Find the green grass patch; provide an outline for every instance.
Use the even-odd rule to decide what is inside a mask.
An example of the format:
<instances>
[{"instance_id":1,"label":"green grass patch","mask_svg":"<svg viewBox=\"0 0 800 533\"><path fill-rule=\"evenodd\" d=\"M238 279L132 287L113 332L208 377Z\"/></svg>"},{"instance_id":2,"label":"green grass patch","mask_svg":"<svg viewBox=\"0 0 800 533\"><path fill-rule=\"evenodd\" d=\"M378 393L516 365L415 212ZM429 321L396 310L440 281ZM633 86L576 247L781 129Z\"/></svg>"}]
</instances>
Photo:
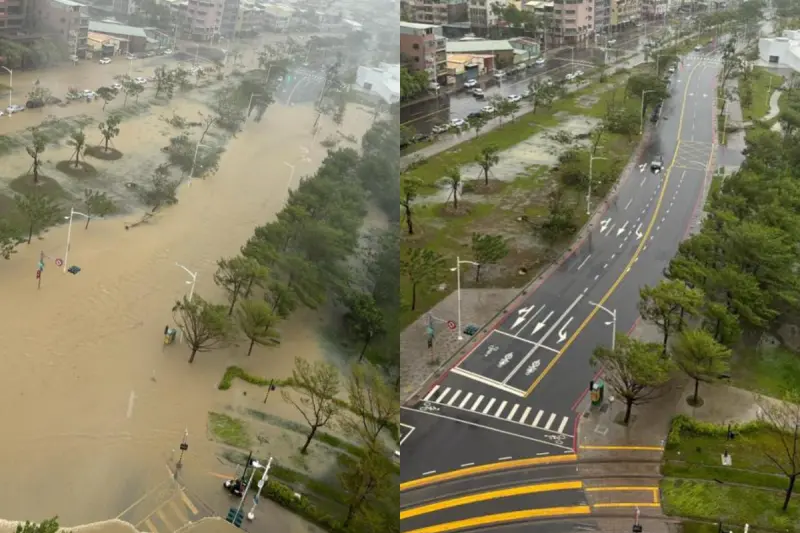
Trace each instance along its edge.
<instances>
[{"instance_id":1,"label":"green grass patch","mask_svg":"<svg viewBox=\"0 0 800 533\"><path fill-rule=\"evenodd\" d=\"M211 435L220 442L227 445L242 449L247 449L251 447L253 443L248 426L244 421L237 419L225 414L213 412L208 412L208 424Z\"/></svg>"},{"instance_id":2,"label":"green grass patch","mask_svg":"<svg viewBox=\"0 0 800 533\"><path fill-rule=\"evenodd\" d=\"M717 456L718 466L712 466L694 463L674 461L667 461L662 467L662 474L666 477L693 479L747 485L778 490L784 490L787 486L787 479L784 475L766 473L719 465L721 456ZM738 464L739 455L734 456L734 464Z\"/></svg>"},{"instance_id":3,"label":"green grass patch","mask_svg":"<svg viewBox=\"0 0 800 533\"><path fill-rule=\"evenodd\" d=\"M800 355L784 347L777 347L768 349L755 349L738 351L733 358L732 371L732 379L736 386L764 394L773 397L781 397L788 391L800 391Z\"/></svg>"},{"instance_id":4,"label":"green grass patch","mask_svg":"<svg viewBox=\"0 0 800 533\"><path fill-rule=\"evenodd\" d=\"M743 92L743 84L750 83L752 92L752 101L751 105L747 106L742 105L742 114L745 121L761 120L768 112L770 107L769 102L772 93L779 88L783 82L783 77L777 74L773 74L762 68L755 67L752 71L749 82L744 81L740 76L739 81L739 90Z\"/></svg>"},{"instance_id":5,"label":"green grass patch","mask_svg":"<svg viewBox=\"0 0 800 533\"><path fill-rule=\"evenodd\" d=\"M715 520L722 519L724 523L748 524L784 531L797 531L800 524L800 502L794 500L785 513L781 512L784 496L782 492L722 484L707 481L665 478L661 482L662 507L665 514L693 518Z\"/></svg>"}]
</instances>

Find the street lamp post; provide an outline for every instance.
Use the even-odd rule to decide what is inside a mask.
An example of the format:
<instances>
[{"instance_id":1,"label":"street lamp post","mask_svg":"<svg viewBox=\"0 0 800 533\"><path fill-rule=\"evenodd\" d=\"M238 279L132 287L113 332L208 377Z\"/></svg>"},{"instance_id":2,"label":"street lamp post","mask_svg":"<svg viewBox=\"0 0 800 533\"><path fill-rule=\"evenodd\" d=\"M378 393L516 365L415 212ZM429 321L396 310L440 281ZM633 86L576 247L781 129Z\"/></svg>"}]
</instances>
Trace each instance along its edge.
<instances>
[{"instance_id":1,"label":"street lamp post","mask_svg":"<svg viewBox=\"0 0 800 533\"><path fill-rule=\"evenodd\" d=\"M593 160L607 160L607 157L595 156L590 155L589 166L588 187L586 200L587 206L586 214L589 216L591 212L591 196L593 176Z\"/></svg>"},{"instance_id":2,"label":"street lamp post","mask_svg":"<svg viewBox=\"0 0 800 533\"><path fill-rule=\"evenodd\" d=\"M642 93L641 115L640 118L640 135L643 134L645 107L646 102L645 99L646 94L656 92L655 90L644 90Z\"/></svg>"},{"instance_id":3,"label":"street lamp post","mask_svg":"<svg viewBox=\"0 0 800 533\"><path fill-rule=\"evenodd\" d=\"M460 260L460 257L457 257L456 267L450 269L451 271L455 271L457 274L457 296L458 304L457 315L458 339L459 341L463 340L462 326L461 295L460 270L461 264L470 264L475 266L479 266L479 264L475 262L467 260Z\"/></svg>"},{"instance_id":4,"label":"street lamp post","mask_svg":"<svg viewBox=\"0 0 800 533\"><path fill-rule=\"evenodd\" d=\"M264 468L264 472L261 478L257 484L258 491L253 498L253 504L250 510L247 515L246 515L249 521L253 521L255 517L254 512L259 501L260 494L268 479L268 475L273 459L271 456Z\"/></svg>"},{"instance_id":5,"label":"street lamp post","mask_svg":"<svg viewBox=\"0 0 800 533\"><path fill-rule=\"evenodd\" d=\"M63 272L66 273L68 268L68 258L71 242L71 229L74 216L77 215L82 216L88 219L89 215L81 212L75 211L74 208L71 208L70 215L64 218L69 221L67 239L65 252L63 262Z\"/></svg>"},{"instance_id":6,"label":"street lamp post","mask_svg":"<svg viewBox=\"0 0 800 533\"><path fill-rule=\"evenodd\" d=\"M196 161L198 156L199 148L201 147L206 148L210 147L206 145L202 145L198 140L192 161L192 165L188 181L187 182L187 186L191 186L192 181L194 177L194 175L196 168Z\"/></svg>"},{"instance_id":7,"label":"street lamp post","mask_svg":"<svg viewBox=\"0 0 800 533\"><path fill-rule=\"evenodd\" d=\"M615 349L616 333L616 329L617 317L616 310L611 310L598 303L595 303L590 301L589 304L594 306L599 309L609 314L612 320L609 322L605 322L605 325L610 325L612 328L612 339L611 350L614 351Z\"/></svg>"},{"instance_id":8,"label":"street lamp post","mask_svg":"<svg viewBox=\"0 0 800 533\"><path fill-rule=\"evenodd\" d=\"M194 294L198 272L193 272L186 267L176 262L175 265L181 268L190 276L191 280L188 280L184 283L192 285L189 292L188 301L191 302ZM179 338L179 342L182 342L183 332L182 328L179 328L180 332Z\"/></svg>"},{"instance_id":9,"label":"street lamp post","mask_svg":"<svg viewBox=\"0 0 800 533\"><path fill-rule=\"evenodd\" d=\"M284 162L285 165L290 168L290 175L288 183L288 188L291 188L296 168L295 166L287 162Z\"/></svg>"},{"instance_id":10,"label":"street lamp post","mask_svg":"<svg viewBox=\"0 0 800 533\"><path fill-rule=\"evenodd\" d=\"M251 474L243 492L236 514L233 516L238 516L242 509L246 498L253 480L255 474L258 469L263 467L257 460L253 460L250 464L253 468Z\"/></svg>"},{"instance_id":11,"label":"street lamp post","mask_svg":"<svg viewBox=\"0 0 800 533\"><path fill-rule=\"evenodd\" d=\"M9 73L10 78L9 83L9 106L13 105L12 104L13 82L13 71L7 67L3 66L1 68L2 68ZM10 118L11 114L9 114Z\"/></svg>"}]
</instances>

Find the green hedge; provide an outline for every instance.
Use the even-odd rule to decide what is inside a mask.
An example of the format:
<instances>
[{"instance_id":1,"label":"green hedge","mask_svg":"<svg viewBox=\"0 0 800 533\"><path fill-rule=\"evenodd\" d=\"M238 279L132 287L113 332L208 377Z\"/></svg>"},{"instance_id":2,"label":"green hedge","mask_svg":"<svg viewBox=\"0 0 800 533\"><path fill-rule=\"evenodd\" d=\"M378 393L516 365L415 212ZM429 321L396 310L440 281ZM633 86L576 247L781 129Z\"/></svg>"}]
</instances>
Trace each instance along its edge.
<instances>
[{"instance_id":1,"label":"green hedge","mask_svg":"<svg viewBox=\"0 0 800 533\"><path fill-rule=\"evenodd\" d=\"M297 498L291 488L279 482L270 479L261 491L261 495L270 499L290 511L309 521L328 532L333 533L354 533L351 528L344 528L341 523L317 508L305 497Z\"/></svg>"},{"instance_id":2,"label":"green hedge","mask_svg":"<svg viewBox=\"0 0 800 533\"><path fill-rule=\"evenodd\" d=\"M275 386L294 387L300 386L291 378L281 379L268 379L252 375L248 373L240 367L234 365L227 368L221 380L218 385L218 390L228 390L232 386L233 380L237 378L254 385L261 386L267 386L272 382ZM399 427L394 421L389 421L386 427L390 430L395 441L399 443L400 437L400 432ZM346 409L351 412L354 412L353 408L346 402L340 399L334 398L334 402L340 407ZM352 445L345 443L340 446L329 442L333 446L342 447ZM328 437L338 440L332 436Z\"/></svg>"},{"instance_id":3,"label":"green hedge","mask_svg":"<svg viewBox=\"0 0 800 533\"><path fill-rule=\"evenodd\" d=\"M729 426L702 422L696 420L681 414L673 418L668 436L664 447L669 450L673 450L679 447L681 442L681 438L683 434L691 434L696 436L713 437L726 437ZM731 429L737 433L744 434L760 431L770 426L760 421L753 421L743 424L735 424L731 425Z\"/></svg>"}]
</instances>

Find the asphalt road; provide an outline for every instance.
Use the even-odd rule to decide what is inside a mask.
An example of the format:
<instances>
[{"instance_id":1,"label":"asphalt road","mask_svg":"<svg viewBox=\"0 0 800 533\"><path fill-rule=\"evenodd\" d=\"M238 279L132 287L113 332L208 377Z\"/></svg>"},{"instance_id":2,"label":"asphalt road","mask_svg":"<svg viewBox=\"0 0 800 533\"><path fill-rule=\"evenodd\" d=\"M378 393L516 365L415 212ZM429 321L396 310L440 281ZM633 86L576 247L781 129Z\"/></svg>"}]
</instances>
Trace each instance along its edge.
<instances>
[{"instance_id":1,"label":"asphalt road","mask_svg":"<svg viewBox=\"0 0 800 533\"><path fill-rule=\"evenodd\" d=\"M481 84L487 96L485 100L478 100L463 90L450 96L450 118L464 118L470 113L480 111L493 96L508 96L512 94L519 94L526 90L532 79L550 78L555 81L560 81L569 73L578 69L588 72L604 60L607 48L590 46L586 48L560 49L551 53L545 52L546 61L544 65L529 69L525 73L509 77L503 83L490 82ZM660 27L647 27L647 35L643 26L628 33L615 36L616 42L608 48L608 61L612 62L622 57L641 50L643 45L655 32L660 31Z\"/></svg>"},{"instance_id":2,"label":"asphalt road","mask_svg":"<svg viewBox=\"0 0 800 533\"><path fill-rule=\"evenodd\" d=\"M487 464L509 455L520 458L518 441L523 441L526 458L569 453L574 435L576 416L572 406L585 390L594 373L588 361L597 344L609 345L612 337L611 318L594 307L595 301L616 312L616 327L619 332L628 332L638 317L639 288L657 283L685 234L702 192L715 135L712 103L720 61L703 51L688 55L672 78L671 97L665 104L654 134L640 164L620 187L618 197L576 253L488 335L412 408L402 410L402 422L419 426L402 445L402 481L462 468L465 463ZM650 171L649 162L660 155L668 171L656 174Z\"/></svg>"}]
</instances>

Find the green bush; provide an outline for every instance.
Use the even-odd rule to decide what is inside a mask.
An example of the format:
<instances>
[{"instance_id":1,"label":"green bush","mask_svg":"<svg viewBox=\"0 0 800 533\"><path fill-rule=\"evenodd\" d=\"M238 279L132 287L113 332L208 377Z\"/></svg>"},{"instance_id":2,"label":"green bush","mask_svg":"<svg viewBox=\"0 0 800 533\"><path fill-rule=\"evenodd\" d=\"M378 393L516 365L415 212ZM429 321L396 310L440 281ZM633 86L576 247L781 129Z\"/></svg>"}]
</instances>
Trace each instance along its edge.
<instances>
[{"instance_id":1,"label":"green bush","mask_svg":"<svg viewBox=\"0 0 800 533\"><path fill-rule=\"evenodd\" d=\"M680 446L682 436L685 434L696 436L711 437L720 437L724 438L727 434L728 426L702 422L696 420L681 414L673 418L668 436L664 447L669 450L674 450ZM753 421L743 424L737 424L731 425L731 430L740 434L746 434L760 431L770 427L762 421Z\"/></svg>"},{"instance_id":2,"label":"green bush","mask_svg":"<svg viewBox=\"0 0 800 533\"><path fill-rule=\"evenodd\" d=\"M316 508L305 497L297 498L292 489L281 483L270 479L261 491L261 495L270 499L290 511L302 517L328 532L333 533L352 533L351 528L343 528L341 524L333 518Z\"/></svg>"}]
</instances>

